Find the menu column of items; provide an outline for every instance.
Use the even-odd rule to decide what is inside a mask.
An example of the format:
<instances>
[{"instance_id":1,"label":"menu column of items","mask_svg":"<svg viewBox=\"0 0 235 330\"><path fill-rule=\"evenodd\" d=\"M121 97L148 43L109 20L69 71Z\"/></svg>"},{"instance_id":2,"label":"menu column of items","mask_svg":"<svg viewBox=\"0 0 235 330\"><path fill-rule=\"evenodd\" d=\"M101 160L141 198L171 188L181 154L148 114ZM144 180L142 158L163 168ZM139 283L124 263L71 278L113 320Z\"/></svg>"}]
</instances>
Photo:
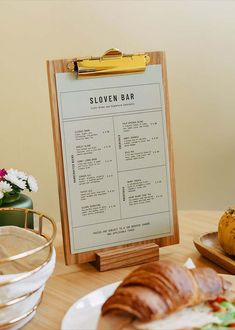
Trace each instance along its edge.
<instances>
[{"instance_id":1,"label":"menu column of items","mask_svg":"<svg viewBox=\"0 0 235 330\"><path fill-rule=\"evenodd\" d=\"M144 113L132 115L119 116L114 118L115 126L119 184L121 192L121 213L123 218L132 218L144 215L149 215L169 211L167 172L166 171L166 160L164 135L162 121L162 111L152 111Z\"/></svg>"},{"instance_id":2,"label":"menu column of items","mask_svg":"<svg viewBox=\"0 0 235 330\"><path fill-rule=\"evenodd\" d=\"M88 225L118 219L120 219L120 209L115 146L113 132L113 125L112 118L97 118L90 120L83 120L67 122L64 123L64 132L66 144L67 162L69 158L69 164L67 164L68 174L68 191L73 191L70 197L73 227Z\"/></svg>"}]
</instances>

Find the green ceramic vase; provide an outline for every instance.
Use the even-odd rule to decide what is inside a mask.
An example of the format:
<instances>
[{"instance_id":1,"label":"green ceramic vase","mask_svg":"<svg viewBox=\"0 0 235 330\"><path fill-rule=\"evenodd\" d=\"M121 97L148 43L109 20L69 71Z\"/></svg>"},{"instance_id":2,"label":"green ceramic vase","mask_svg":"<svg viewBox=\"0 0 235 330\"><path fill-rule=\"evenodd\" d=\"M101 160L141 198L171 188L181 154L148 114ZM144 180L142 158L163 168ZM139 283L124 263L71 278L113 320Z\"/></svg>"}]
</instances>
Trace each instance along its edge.
<instances>
[{"instance_id":1,"label":"green ceramic vase","mask_svg":"<svg viewBox=\"0 0 235 330\"><path fill-rule=\"evenodd\" d=\"M24 212L11 211L7 212L0 212L0 226L8 226L12 225L15 226L24 227L24 223L25 219ZM0 208L12 207L15 208L26 208L33 209L33 203L30 197L27 196L23 194L20 194L20 195L13 199L8 201L3 204L2 204ZM28 227L32 229L33 229L33 214L29 213L28 218Z\"/></svg>"}]
</instances>

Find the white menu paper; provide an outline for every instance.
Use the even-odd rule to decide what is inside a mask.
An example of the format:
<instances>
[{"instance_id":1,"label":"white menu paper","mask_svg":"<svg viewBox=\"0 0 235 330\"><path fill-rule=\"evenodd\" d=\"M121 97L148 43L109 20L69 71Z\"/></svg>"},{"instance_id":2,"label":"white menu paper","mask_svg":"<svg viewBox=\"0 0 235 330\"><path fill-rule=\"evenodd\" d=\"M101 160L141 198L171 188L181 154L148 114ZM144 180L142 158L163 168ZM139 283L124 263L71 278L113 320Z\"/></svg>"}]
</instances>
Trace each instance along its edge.
<instances>
[{"instance_id":1,"label":"white menu paper","mask_svg":"<svg viewBox=\"0 0 235 330\"><path fill-rule=\"evenodd\" d=\"M173 231L173 221L168 149L162 80L161 65L149 65L144 73L84 79L77 80L71 73L56 73L56 79L64 168L71 246L71 252L76 253L172 235Z\"/></svg>"}]
</instances>

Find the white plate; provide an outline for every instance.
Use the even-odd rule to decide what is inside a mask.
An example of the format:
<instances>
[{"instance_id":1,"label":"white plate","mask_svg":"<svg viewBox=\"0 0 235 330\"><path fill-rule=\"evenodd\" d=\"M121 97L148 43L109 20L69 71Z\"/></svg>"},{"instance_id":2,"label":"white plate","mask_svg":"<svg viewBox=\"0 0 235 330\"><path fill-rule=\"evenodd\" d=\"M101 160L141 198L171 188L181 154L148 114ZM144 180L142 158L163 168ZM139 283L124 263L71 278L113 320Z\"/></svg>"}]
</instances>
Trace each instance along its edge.
<instances>
[{"instance_id":1,"label":"white plate","mask_svg":"<svg viewBox=\"0 0 235 330\"><path fill-rule=\"evenodd\" d=\"M96 330L98 320L100 313L101 307L108 297L112 295L114 291L121 282L116 282L100 288L92 292L78 300L73 304L65 315L62 322L61 330ZM235 289L235 276L223 274L223 277L232 283L234 291Z\"/></svg>"},{"instance_id":2,"label":"white plate","mask_svg":"<svg viewBox=\"0 0 235 330\"><path fill-rule=\"evenodd\" d=\"M100 288L94 291L83 297L77 301L73 304L65 315L62 321L61 330L96 330L97 323L100 313L101 307L108 297L112 295L114 291L121 282L116 282Z\"/></svg>"}]
</instances>

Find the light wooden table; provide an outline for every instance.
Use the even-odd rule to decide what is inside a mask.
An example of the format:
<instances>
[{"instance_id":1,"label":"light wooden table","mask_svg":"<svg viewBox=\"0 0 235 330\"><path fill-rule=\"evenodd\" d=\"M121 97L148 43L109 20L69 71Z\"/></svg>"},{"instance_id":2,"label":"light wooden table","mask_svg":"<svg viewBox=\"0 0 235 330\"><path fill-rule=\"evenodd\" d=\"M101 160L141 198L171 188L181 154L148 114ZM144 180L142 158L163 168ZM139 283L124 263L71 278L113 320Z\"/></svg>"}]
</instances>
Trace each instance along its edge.
<instances>
[{"instance_id":1,"label":"light wooden table","mask_svg":"<svg viewBox=\"0 0 235 330\"><path fill-rule=\"evenodd\" d=\"M55 271L47 283L42 302L38 309L35 318L25 326L23 330L55 330L60 329L61 322L65 314L71 305L77 300L91 291L108 284L114 282L121 280L128 273L136 267L130 267L106 272L100 273L94 268L90 264L67 266L64 263L62 241L60 226L58 232L55 244L57 253L57 262ZM182 264L190 257L197 266L207 265L213 268L220 273L227 273L225 270L217 266L200 255L195 248L192 241L194 236L207 232L217 231L217 224L222 212L210 211L178 211L180 230L180 244L162 248L160 250L160 260L171 260L176 262Z\"/></svg>"}]
</instances>

